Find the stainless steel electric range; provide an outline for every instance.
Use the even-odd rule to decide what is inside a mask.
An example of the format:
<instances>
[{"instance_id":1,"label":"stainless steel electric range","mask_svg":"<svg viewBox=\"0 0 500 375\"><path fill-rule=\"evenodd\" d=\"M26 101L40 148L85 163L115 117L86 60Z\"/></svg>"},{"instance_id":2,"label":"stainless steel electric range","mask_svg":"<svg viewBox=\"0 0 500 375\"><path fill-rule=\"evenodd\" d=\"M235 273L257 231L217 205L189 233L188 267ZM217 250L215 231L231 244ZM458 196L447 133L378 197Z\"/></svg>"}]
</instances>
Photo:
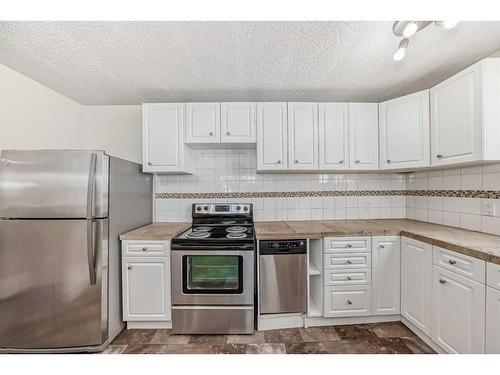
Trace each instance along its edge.
<instances>
[{"instance_id":1,"label":"stainless steel electric range","mask_svg":"<svg viewBox=\"0 0 500 375\"><path fill-rule=\"evenodd\" d=\"M252 204L192 204L192 227L172 239L172 328L174 333L187 334L252 334L254 330L255 243Z\"/></svg>"}]
</instances>

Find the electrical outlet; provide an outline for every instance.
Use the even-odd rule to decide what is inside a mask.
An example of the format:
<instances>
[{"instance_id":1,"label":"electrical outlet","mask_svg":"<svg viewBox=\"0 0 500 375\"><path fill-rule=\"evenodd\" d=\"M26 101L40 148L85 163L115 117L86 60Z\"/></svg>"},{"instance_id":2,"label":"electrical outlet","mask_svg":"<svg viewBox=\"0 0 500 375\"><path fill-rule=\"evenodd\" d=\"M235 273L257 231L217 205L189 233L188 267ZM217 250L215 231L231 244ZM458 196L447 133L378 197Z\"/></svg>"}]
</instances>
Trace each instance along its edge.
<instances>
[{"instance_id":1,"label":"electrical outlet","mask_svg":"<svg viewBox=\"0 0 500 375\"><path fill-rule=\"evenodd\" d=\"M493 201L494 200L483 200L482 211L483 216L495 216L495 205Z\"/></svg>"}]
</instances>

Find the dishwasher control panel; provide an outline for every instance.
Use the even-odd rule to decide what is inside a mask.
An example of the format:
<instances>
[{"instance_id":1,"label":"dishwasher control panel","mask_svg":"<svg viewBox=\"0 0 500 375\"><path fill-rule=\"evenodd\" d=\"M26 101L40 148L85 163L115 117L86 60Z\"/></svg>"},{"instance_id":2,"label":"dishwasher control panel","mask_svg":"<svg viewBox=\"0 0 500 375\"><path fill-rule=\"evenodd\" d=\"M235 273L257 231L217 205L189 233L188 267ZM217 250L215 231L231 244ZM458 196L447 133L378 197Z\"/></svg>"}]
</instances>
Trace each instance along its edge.
<instances>
[{"instance_id":1,"label":"dishwasher control panel","mask_svg":"<svg viewBox=\"0 0 500 375\"><path fill-rule=\"evenodd\" d=\"M290 254L301 254L306 253L307 244L305 240L268 240L262 241L262 239L259 243L260 254L262 255L281 254L279 253Z\"/></svg>"}]
</instances>

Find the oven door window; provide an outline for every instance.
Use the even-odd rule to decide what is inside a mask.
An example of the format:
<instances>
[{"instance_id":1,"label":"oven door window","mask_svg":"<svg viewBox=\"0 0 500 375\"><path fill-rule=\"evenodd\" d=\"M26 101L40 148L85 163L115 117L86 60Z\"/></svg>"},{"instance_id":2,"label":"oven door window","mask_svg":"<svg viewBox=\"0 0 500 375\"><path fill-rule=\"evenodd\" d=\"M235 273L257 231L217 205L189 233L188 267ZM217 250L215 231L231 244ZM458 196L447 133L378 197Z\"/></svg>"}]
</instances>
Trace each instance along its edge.
<instances>
[{"instance_id":1,"label":"oven door window","mask_svg":"<svg viewBox=\"0 0 500 375\"><path fill-rule=\"evenodd\" d=\"M183 266L183 294L241 294L243 290L243 257L238 255L185 255L182 260Z\"/></svg>"}]
</instances>

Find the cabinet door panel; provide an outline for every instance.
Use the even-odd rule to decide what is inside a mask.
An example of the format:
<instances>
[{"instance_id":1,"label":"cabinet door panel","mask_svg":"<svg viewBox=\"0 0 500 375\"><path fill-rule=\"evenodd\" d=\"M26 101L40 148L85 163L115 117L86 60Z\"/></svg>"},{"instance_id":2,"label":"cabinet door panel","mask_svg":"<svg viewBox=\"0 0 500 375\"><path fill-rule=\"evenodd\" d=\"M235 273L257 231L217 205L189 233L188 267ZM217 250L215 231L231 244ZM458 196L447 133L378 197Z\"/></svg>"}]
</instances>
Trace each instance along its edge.
<instances>
[{"instance_id":1,"label":"cabinet door panel","mask_svg":"<svg viewBox=\"0 0 500 375\"><path fill-rule=\"evenodd\" d=\"M378 169L379 160L378 119L378 104L374 103L349 103L349 154L350 168L357 170L371 170Z\"/></svg>"},{"instance_id":2,"label":"cabinet door panel","mask_svg":"<svg viewBox=\"0 0 500 375\"><path fill-rule=\"evenodd\" d=\"M486 353L491 354L500 354L500 290L494 289L490 287L487 287L486 308Z\"/></svg>"},{"instance_id":3,"label":"cabinet door panel","mask_svg":"<svg viewBox=\"0 0 500 375\"><path fill-rule=\"evenodd\" d=\"M319 115L319 168L325 170L342 170L349 168L348 153L348 103L319 103L318 107Z\"/></svg>"},{"instance_id":4,"label":"cabinet door panel","mask_svg":"<svg viewBox=\"0 0 500 375\"><path fill-rule=\"evenodd\" d=\"M220 140L220 136L219 132L220 128L220 103L187 103L186 106L187 143L218 143Z\"/></svg>"},{"instance_id":5,"label":"cabinet door panel","mask_svg":"<svg viewBox=\"0 0 500 375\"><path fill-rule=\"evenodd\" d=\"M324 317L340 317L363 316L371 315L371 286L367 285L362 285L358 286L324 286Z\"/></svg>"},{"instance_id":6,"label":"cabinet door panel","mask_svg":"<svg viewBox=\"0 0 500 375\"><path fill-rule=\"evenodd\" d=\"M401 315L407 319L418 328L429 336L431 335L432 313L432 245L404 237L401 237Z\"/></svg>"},{"instance_id":7,"label":"cabinet door panel","mask_svg":"<svg viewBox=\"0 0 500 375\"><path fill-rule=\"evenodd\" d=\"M372 262L373 278L372 287L372 314L377 315L400 314L400 236L389 236L387 237L373 237Z\"/></svg>"},{"instance_id":8,"label":"cabinet door panel","mask_svg":"<svg viewBox=\"0 0 500 375\"><path fill-rule=\"evenodd\" d=\"M123 308L124 320L129 321L166 321L171 320L170 299L170 257L164 257L160 258L132 257L127 257L122 259L123 290Z\"/></svg>"},{"instance_id":9,"label":"cabinet door panel","mask_svg":"<svg viewBox=\"0 0 500 375\"><path fill-rule=\"evenodd\" d=\"M484 353L485 337L485 286L437 266L433 266L433 319L432 340L450 353L460 353L465 354Z\"/></svg>"},{"instance_id":10,"label":"cabinet door panel","mask_svg":"<svg viewBox=\"0 0 500 375\"><path fill-rule=\"evenodd\" d=\"M272 102L270 103L257 103L257 169L262 170L287 170L287 103L280 103Z\"/></svg>"},{"instance_id":11,"label":"cabinet door panel","mask_svg":"<svg viewBox=\"0 0 500 375\"><path fill-rule=\"evenodd\" d=\"M256 126L255 121L255 103L236 102L232 103L221 103L221 142L226 143L251 143L255 142L255 130Z\"/></svg>"},{"instance_id":12,"label":"cabinet door panel","mask_svg":"<svg viewBox=\"0 0 500 375\"><path fill-rule=\"evenodd\" d=\"M429 116L429 90L425 90L420 92L385 102L379 105L380 140L380 163L382 169L390 169L429 166L430 161Z\"/></svg>"},{"instance_id":13,"label":"cabinet door panel","mask_svg":"<svg viewBox=\"0 0 500 375\"><path fill-rule=\"evenodd\" d=\"M431 160L433 165L442 165L479 160L482 154L482 142L481 138L482 130L481 107L482 98L481 81L481 64L475 64L431 89L431 131L432 153Z\"/></svg>"},{"instance_id":14,"label":"cabinet door panel","mask_svg":"<svg viewBox=\"0 0 500 375\"><path fill-rule=\"evenodd\" d=\"M288 103L288 117L289 159L289 169L300 170L309 170L318 168L318 134L317 103Z\"/></svg>"}]
</instances>

